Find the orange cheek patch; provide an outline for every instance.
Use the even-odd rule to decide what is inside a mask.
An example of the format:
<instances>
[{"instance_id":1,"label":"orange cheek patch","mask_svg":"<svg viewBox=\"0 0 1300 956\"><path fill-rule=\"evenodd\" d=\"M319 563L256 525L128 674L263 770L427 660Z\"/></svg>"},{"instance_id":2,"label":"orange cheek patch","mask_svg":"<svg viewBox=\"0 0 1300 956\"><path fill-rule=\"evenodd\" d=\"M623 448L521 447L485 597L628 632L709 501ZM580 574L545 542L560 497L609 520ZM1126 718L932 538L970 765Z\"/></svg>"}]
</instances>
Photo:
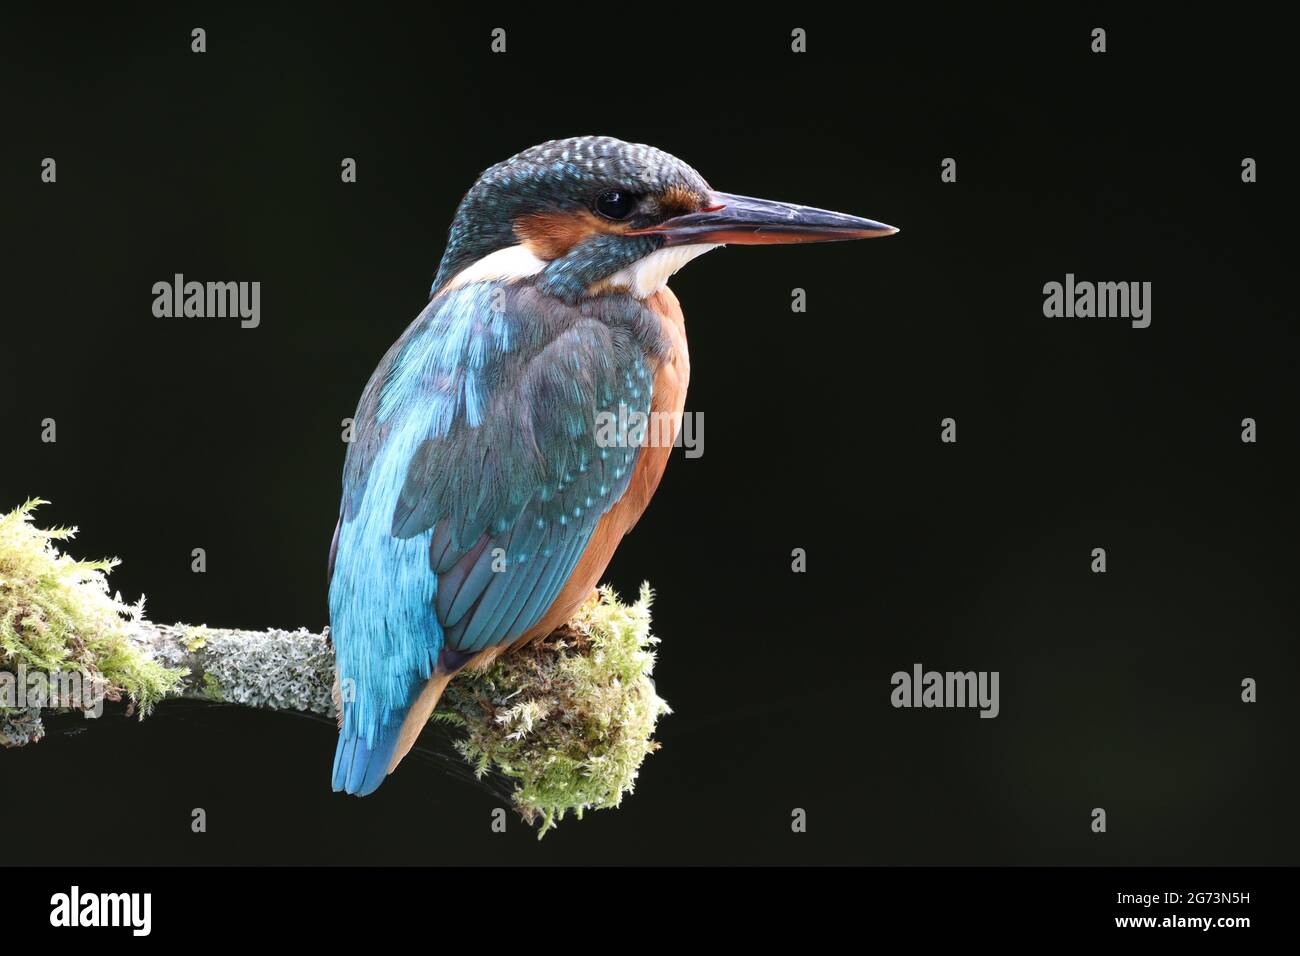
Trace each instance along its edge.
<instances>
[{"instance_id":1,"label":"orange cheek patch","mask_svg":"<svg viewBox=\"0 0 1300 956\"><path fill-rule=\"evenodd\" d=\"M571 211L539 213L521 217L515 220L513 226L515 234L528 249L539 258L547 261L564 256L574 246L598 233L622 233L626 226L599 219L588 210Z\"/></svg>"},{"instance_id":2,"label":"orange cheek patch","mask_svg":"<svg viewBox=\"0 0 1300 956\"><path fill-rule=\"evenodd\" d=\"M699 211L704 204L706 197L692 190L678 186L672 186L659 195L658 200L661 211L667 217L689 214Z\"/></svg>"}]
</instances>

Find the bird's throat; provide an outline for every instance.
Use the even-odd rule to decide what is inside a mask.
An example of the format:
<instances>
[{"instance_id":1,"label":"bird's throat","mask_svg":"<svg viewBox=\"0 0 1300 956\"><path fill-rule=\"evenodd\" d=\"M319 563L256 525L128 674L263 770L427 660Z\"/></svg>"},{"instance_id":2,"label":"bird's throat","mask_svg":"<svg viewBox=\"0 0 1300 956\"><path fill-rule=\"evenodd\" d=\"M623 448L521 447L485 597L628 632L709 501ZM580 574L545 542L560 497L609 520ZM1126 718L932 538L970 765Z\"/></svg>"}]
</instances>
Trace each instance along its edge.
<instances>
[{"instance_id":1,"label":"bird's throat","mask_svg":"<svg viewBox=\"0 0 1300 956\"><path fill-rule=\"evenodd\" d=\"M593 286L593 291L614 290L626 291L639 299L648 298L664 288L669 278L693 259L717 247L717 244L692 244L661 248L639 259Z\"/></svg>"},{"instance_id":2,"label":"bird's throat","mask_svg":"<svg viewBox=\"0 0 1300 956\"><path fill-rule=\"evenodd\" d=\"M657 249L590 285L586 291L591 295L609 292L625 292L639 299L646 299L663 289L671 276L693 259L715 248L717 244L691 244ZM509 283L538 275L546 271L551 262L538 257L527 244L519 244L498 250L470 264L454 276L441 291L447 291L479 282L496 282Z\"/></svg>"}]
</instances>

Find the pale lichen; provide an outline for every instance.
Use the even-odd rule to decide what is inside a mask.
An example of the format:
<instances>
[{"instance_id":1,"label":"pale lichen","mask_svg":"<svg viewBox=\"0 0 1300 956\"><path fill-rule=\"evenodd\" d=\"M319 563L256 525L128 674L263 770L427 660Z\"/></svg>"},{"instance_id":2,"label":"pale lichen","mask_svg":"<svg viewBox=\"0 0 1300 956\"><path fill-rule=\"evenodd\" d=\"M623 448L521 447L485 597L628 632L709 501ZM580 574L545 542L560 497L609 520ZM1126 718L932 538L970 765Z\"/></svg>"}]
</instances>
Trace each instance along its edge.
<instances>
[{"instance_id":1,"label":"pale lichen","mask_svg":"<svg viewBox=\"0 0 1300 956\"><path fill-rule=\"evenodd\" d=\"M332 710L333 657L323 636L311 634L305 630L233 631L208 629L201 648L204 687L210 697L216 687L223 702L262 708L326 713Z\"/></svg>"}]
</instances>

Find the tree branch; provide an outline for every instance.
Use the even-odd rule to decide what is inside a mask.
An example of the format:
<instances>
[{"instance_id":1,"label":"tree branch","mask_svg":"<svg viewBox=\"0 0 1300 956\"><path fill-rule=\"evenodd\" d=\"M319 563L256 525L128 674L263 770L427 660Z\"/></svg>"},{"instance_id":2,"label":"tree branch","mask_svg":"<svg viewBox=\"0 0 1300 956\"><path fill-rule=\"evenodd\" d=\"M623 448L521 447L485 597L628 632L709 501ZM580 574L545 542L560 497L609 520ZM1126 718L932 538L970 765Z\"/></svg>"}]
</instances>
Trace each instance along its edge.
<instances>
[{"instance_id":1,"label":"tree branch","mask_svg":"<svg viewBox=\"0 0 1300 956\"><path fill-rule=\"evenodd\" d=\"M19 684L15 672L80 675L102 686L106 700L126 700L142 719L160 700L184 698L333 718L334 658L326 636L303 629L258 631L154 624L144 616L143 599L133 607L110 595L106 576L115 561L81 562L62 553L54 543L71 537L75 529L38 530L30 518L39 501L30 501L0 518L0 747L23 746L44 737L41 707L6 698ZM657 641L650 633L650 588L644 584L637 602L625 604L607 587L582 606L568 623L545 638L504 654L485 670L461 674L449 686L432 719L456 730L455 748L480 778L492 769L513 784L515 809L529 822L541 821L540 837L569 811L615 807L632 790L643 759L659 747L652 737L659 717L670 712L651 679Z\"/></svg>"},{"instance_id":2,"label":"tree branch","mask_svg":"<svg viewBox=\"0 0 1300 956\"><path fill-rule=\"evenodd\" d=\"M147 621L134 624L132 638L151 659L169 667L186 669L181 688L169 696L204 700L272 710L290 710L330 717L336 716L332 693L335 661L325 633L314 633L304 629L255 631L180 625L158 625Z\"/></svg>"}]
</instances>

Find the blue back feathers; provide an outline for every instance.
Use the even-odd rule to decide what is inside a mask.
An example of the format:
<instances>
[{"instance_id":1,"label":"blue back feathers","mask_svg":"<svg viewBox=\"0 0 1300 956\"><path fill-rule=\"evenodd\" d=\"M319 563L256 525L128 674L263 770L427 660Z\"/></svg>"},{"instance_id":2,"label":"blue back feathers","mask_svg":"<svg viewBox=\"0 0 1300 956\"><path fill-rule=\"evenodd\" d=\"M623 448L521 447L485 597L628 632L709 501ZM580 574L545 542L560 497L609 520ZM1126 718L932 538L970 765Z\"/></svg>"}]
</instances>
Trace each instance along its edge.
<instances>
[{"instance_id":1,"label":"blue back feathers","mask_svg":"<svg viewBox=\"0 0 1300 956\"><path fill-rule=\"evenodd\" d=\"M649 411L655 357L663 351L658 318L629 296L597 296L569 305L542 290L546 276L505 285L481 283L453 289L434 298L384 358L361 398L345 467L340 523L330 587L332 633L343 699L343 721L334 773L334 788L366 794L382 783L404 715L446 650L456 660L520 636L540 621L570 576L602 515L623 495L635 463L636 447L599 447L595 416L600 412ZM503 554L506 571L493 571L493 561Z\"/></svg>"}]
</instances>

